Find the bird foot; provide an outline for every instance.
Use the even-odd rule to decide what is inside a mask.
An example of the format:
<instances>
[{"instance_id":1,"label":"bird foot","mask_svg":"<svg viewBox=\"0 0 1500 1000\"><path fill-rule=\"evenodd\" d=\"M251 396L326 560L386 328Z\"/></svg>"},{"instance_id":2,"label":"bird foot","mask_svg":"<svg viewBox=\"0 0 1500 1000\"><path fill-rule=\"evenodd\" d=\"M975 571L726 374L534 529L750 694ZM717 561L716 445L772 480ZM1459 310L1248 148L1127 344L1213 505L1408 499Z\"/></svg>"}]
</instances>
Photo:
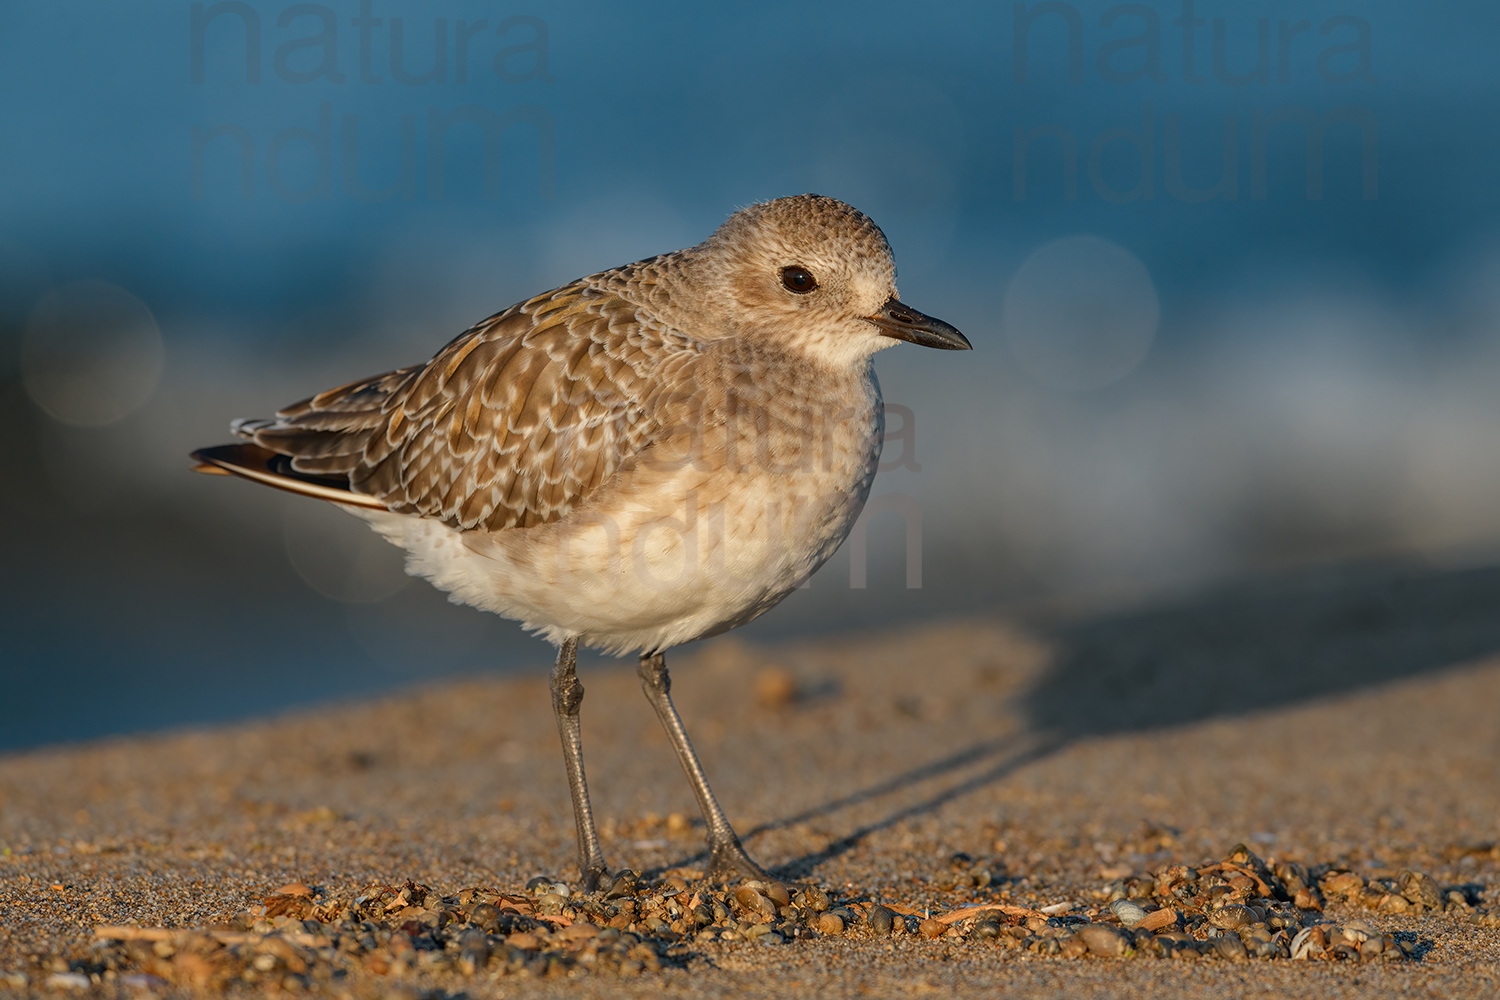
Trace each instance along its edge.
<instances>
[{"instance_id":1,"label":"bird foot","mask_svg":"<svg viewBox=\"0 0 1500 1000\"><path fill-rule=\"evenodd\" d=\"M749 856L737 838L732 838L726 841L710 845L708 871L708 878L718 881L724 881L735 878L759 879L764 880L769 878L768 874Z\"/></svg>"},{"instance_id":2,"label":"bird foot","mask_svg":"<svg viewBox=\"0 0 1500 1000\"><path fill-rule=\"evenodd\" d=\"M582 892L586 894L596 892L603 885L608 883L609 877L609 871L604 864L600 863L595 865L584 867L581 871L581 884Z\"/></svg>"}]
</instances>

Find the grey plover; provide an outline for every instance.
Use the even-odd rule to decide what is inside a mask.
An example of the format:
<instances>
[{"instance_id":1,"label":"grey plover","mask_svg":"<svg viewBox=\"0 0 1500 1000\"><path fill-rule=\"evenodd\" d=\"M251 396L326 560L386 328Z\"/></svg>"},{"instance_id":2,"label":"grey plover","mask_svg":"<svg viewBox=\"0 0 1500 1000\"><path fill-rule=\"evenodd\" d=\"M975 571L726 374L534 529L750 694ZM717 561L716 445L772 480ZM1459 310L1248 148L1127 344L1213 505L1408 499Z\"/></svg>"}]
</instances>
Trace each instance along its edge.
<instances>
[{"instance_id":1,"label":"grey plover","mask_svg":"<svg viewBox=\"0 0 1500 1000\"><path fill-rule=\"evenodd\" d=\"M462 602L515 620L560 647L550 686L573 801L583 886L592 890L607 871L590 806L582 757L579 714L584 692L574 668L577 644L617 654L638 653L642 685L681 762L705 819L710 874L762 876L716 801L670 696L665 649L747 623L777 604L826 561L843 541L869 493L882 443L882 404L871 356L898 341L946 350L971 347L959 331L898 301L893 257L883 232L865 215L838 200L811 194L778 199L739 210L702 244L591 275L509 307L463 332L428 361L319 393L268 418L236 421L232 428L244 442L195 451L199 471L231 474L341 505L407 553L407 568Z\"/></svg>"}]
</instances>

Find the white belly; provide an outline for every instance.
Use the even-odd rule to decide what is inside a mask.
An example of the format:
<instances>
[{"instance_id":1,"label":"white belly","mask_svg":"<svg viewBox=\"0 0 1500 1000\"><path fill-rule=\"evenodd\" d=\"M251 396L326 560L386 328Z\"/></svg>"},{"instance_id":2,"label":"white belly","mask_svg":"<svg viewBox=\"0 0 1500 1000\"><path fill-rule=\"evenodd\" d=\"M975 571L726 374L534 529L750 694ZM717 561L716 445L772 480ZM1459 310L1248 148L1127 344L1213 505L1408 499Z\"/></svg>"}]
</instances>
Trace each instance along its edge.
<instances>
[{"instance_id":1,"label":"white belly","mask_svg":"<svg viewBox=\"0 0 1500 1000\"><path fill-rule=\"evenodd\" d=\"M662 649L744 624L775 605L822 565L843 541L867 498L881 444L878 387L872 383L865 411L828 429L828 458L787 470L765 462L742 463L742 467L638 469L553 524L494 532L461 532L431 519L354 509L385 537L408 552L408 571L431 581L455 600L513 619L555 642L574 635L585 645L618 654Z\"/></svg>"}]
</instances>

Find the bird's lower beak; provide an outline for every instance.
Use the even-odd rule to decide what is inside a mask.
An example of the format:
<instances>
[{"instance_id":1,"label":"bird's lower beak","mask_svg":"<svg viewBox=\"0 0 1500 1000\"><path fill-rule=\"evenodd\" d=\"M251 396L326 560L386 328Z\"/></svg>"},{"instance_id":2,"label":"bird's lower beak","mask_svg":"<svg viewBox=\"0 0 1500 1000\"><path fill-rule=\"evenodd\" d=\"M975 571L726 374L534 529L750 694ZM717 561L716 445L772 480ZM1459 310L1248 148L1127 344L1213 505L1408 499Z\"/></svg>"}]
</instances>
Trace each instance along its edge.
<instances>
[{"instance_id":1,"label":"bird's lower beak","mask_svg":"<svg viewBox=\"0 0 1500 1000\"><path fill-rule=\"evenodd\" d=\"M945 350L969 350L973 347L960 331L946 322L924 314L902 303L894 298L890 298L876 315L867 318L879 328L883 335L922 346Z\"/></svg>"}]
</instances>

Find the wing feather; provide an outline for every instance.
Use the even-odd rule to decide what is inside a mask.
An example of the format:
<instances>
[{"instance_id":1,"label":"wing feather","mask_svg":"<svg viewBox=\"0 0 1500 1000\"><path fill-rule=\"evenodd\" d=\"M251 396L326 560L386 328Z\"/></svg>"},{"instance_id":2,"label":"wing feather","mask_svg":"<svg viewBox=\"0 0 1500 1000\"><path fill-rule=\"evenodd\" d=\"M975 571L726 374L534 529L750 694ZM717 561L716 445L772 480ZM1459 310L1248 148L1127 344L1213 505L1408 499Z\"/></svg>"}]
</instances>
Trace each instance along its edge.
<instances>
[{"instance_id":1,"label":"wing feather","mask_svg":"<svg viewBox=\"0 0 1500 1000\"><path fill-rule=\"evenodd\" d=\"M494 315L449 343L427 364L405 368L320 393L280 411L273 421L247 421L237 429L257 444L289 458L291 467L302 474L346 475L353 492L376 498L390 509L437 518L456 528L497 530L553 522L586 499L662 431L664 393L656 374L669 369L674 378L689 378L698 347L687 335L644 319L635 305L586 279Z\"/></svg>"}]
</instances>

